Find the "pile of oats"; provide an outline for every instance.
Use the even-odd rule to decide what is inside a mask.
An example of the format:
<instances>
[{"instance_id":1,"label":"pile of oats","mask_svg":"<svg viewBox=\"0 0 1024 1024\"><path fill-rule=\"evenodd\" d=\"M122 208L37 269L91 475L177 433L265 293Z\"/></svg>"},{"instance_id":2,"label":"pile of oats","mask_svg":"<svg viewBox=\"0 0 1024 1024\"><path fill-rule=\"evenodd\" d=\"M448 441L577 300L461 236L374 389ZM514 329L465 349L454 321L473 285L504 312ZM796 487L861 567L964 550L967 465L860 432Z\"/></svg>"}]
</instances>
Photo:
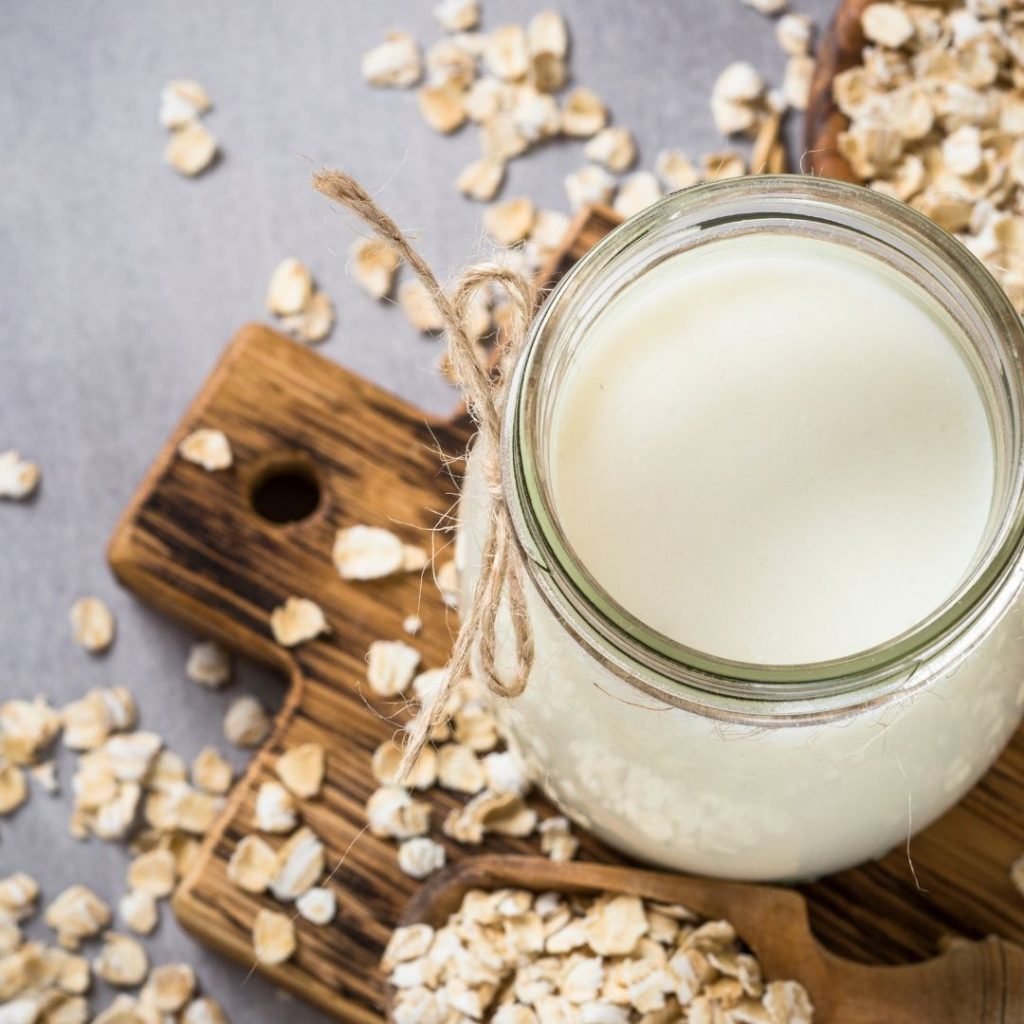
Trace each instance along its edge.
<instances>
[{"instance_id":1,"label":"pile of oats","mask_svg":"<svg viewBox=\"0 0 1024 1024\"><path fill-rule=\"evenodd\" d=\"M1004 287L1019 311L1024 312L1024 99L1024 5L1018 0L971 0L965 3L896 2L867 6L861 22L868 41L862 64L837 75L833 85L834 99L851 124L839 137L839 149L854 172L871 187L908 203L950 231L980 258Z\"/></svg>"},{"instance_id":2,"label":"pile of oats","mask_svg":"<svg viewBox=\"0 0 1024 1024\"><path fill-rule=\"evenodd\" d=\"M55 946L25 939L20 926L36 914L40 891L35 880L23 872L0 878L0 1019L6 1024L160 1024L227 1024L227 1017L215 999L197 995L195 973L187 964L168 964L151 968L147 952L135 938L107 929L112 917L109 906L85 885L74 885L60 893L45 909L44 923L55 932ZM94 1015L88 997L94 974L116 988L137 990L134 995L120 994L107 1009ZM78 951L83 943L94 941L101 943L93 961Z\"/></svg>"},{"instance_id":3,"label":"pile of oats","mask_svg":"<svg viewBox=\"0 0 1024 1024\"><path fill-rule=\"evenodd\" d=\"M746 1024L813 1024L813 1008L806 989L793 980L764 981L758 961L744 949L728 921L701 921L685 907L646 902L632 895L573 896L508 889L494 891L470 890L458 910L440 930L421 923L395 930L381 962L395 991L393 1015L394 1024L424 1024L455 1019L489 1020L494 1024Z\"/></svg>"},{"instance_id":4,"label":"pile of oats","mask_svg":"<svg viewBox=\"0 0 1024 1024\"><path fill-rule=\"evenodd\" d=\"M165 149L165 158L168 164L184 176L193 177L200 174L212 165L218 154L218 144L214 136L201 122L201 117L212 109L212 102L207 92L199 83L189 80L174 80L165 85L161 92L159 118L161 125L170 131L170 138Z\"/></svg>"}]
</instances>

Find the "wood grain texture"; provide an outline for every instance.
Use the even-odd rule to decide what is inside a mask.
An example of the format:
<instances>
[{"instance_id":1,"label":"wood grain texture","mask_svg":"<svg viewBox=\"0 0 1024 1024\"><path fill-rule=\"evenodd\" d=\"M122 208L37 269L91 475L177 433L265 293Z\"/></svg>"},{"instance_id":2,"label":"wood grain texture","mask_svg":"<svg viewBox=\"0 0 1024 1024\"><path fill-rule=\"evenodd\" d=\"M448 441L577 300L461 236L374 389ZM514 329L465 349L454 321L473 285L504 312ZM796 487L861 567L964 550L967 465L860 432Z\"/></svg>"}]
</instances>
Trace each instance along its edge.
<instances>
[{"instance_id":1,"label":"wood grain texture","mask_svg":"<svg viewBox=\"0 0 1024 1024\"><path fill-rule=\"evenodd\" d=\"M895 967L866 966L834 955L822 947L811 931L805 900L797 893L779 888L701 879L624 867L578 862L557 865L543 859L484 855L456 865L426 884L409 905L400 923L406 925L422 921L439 928L457 908L469 889L521 888L540 893L552 890L576 894L623 893L662 903L682 904L708 920L728 919L757 957L768 979L798 978L808 990L815 1008L815 1024L1017 1024L1024 1019L1024 948L993 937L978 943L958 942L940 956L918 964Z\"/></svg>"},{"instance_id":2,"label":"wood grain texture","mask_svg":"<svg viewBox=\"0 0 1024 1024\"><path fill-rule=\"evenodd\" d=\"M861 13L873 0L841 0L836 12L819 43L816 65L805 118L805 169L812 174L857 183L861 181L838 150L838 137L850 124L835 104L832 91L833 78L839 73L859 64L866 40L861 25Z\"/></svg>"},{"instance_id":3,"label":"wood grain texture","mask_svg":"<svg viewBox=\"0 0 1024 1024\"><path fill-rule=\"evenodd\" d=\"M389 526L410 542L443 546L450 538L428 533L455 499L457 483L442 467L437 448L456 458L471 435L466 421L436 422L382 390L261 326L240 331L143 481L111 541L110 562L123 583L179 621L277 669L288 681L288 695L265 747L256 755L175 898L174 909L188 929L241 963L252 964L250 928L258 908L276 903L240 892L225 880L226 860L251 827L254 795L281 750L311 739L329 750L324 794L303 808L303 817L326 842L341 910L334 925L321 929L299 920L299 951L287 965L263 969L275 982L348 1022L378 1022L385 1011L385 990L376 967L384 942L418 885L397 870L394 845L363 833L363 805L372 788L369 764L372 750L395 731L406 710L368 698L364 681L366 649L374 639L402 638L401 619L416 611L425 623L416 643L428 668L445 663L456 623L429 579L408 576L369 583L342 582L330 561L335 529L360 522ZM947 936L980 939L991 933L1024 942L1024 902L1009 882L1008 867L1024 847L1024 736L1018 735L998 763L964 802L912 842L909 849L898 849L882 860L804 887L813 930L830 951L875 963L901 963L933 956ZM261 520L251 508L249 489L271 462L295 458L314 469L324 497L313 517L281 527ZM333 633L289 653L271 640L268 614L290 594L312 597L324 608ZM198 426L219 427L230 437L237 459L230 471L210 474L175 457L177 441ZM594 211L578 219L565 248L548 270L556 277L617 222L609 211ZM435 827L457 801L438 791L431 794ZM532 842L503 841L487 844L486 852L535 852ZM606 863L618 859L586 835L582 856ZM476 855L445 840L453 864Z\"/></svg>"}]
</instances>

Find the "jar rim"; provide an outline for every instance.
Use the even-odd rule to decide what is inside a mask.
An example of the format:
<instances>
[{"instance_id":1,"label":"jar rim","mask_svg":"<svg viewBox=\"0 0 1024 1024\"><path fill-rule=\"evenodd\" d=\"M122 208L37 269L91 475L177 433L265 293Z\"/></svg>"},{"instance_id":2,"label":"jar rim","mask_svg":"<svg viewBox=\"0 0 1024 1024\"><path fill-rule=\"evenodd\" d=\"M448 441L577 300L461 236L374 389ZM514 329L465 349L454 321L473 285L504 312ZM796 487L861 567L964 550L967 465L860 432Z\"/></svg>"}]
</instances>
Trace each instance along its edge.
<instances>
[{"instance_id":1,"label":"jar rim","mask_svg":"<svg viewBox=\"0 0 1024 1024\"><path fill-rule=\"evenodd\" d=\"M799 175L766 175L707 183L669 195L603 237L554 287L532 324L523 353L511 375L503 429L501 458L504 490L518 546L533 584L566 629L596 657L628 682L671 703L750 713L753 704L775 716L797 702L806 716L827 713L921 686L933 673L922 669L951 662L1001 615L1020 582L1012 573L1024 540L1024 326L1005 293L981 262L950 234L907 205L857 185ZM660 240L672 254L769 224L790 234L822 229L836 232L829 240L875 243L903 259L902 273L913 267L931 283L939 283L966 340L983 355L987 407L997 398L1003 473L999 510L992 539L959 587L932 614L903 633L872 648L833 660L796 665L766 665L729 660L691 648L649 627L612 598L590 574L565 537L544 480L535 436L544 375L559 339L559 324L579 323L594 292L614 279L618 263ZM688 244L672 248L671 239Z\"/></svg>"}]
</instances>

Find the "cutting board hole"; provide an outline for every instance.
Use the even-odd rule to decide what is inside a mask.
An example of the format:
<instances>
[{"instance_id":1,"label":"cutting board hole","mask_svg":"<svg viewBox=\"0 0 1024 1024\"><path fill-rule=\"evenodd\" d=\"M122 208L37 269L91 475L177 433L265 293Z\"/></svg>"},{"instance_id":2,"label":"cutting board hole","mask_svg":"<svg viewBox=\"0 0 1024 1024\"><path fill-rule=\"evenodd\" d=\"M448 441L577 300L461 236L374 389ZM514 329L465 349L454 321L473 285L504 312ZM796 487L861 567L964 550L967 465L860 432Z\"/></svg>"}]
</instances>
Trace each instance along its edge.
<instances>
[{"instance_id":1,"label":"cutting board hole","mask_svg":"<svg viewBox=\"0 0 1024 1024\"><path fill-rule=\"evenodd\" d=\"M274 458L256 475L250 493L250 502L255 512L264 519L274 524L287 524L300 522L310 517L318 509L321 498L321 486L314 467L305 460L295 456Z\"/></svg>"}]
</instances>

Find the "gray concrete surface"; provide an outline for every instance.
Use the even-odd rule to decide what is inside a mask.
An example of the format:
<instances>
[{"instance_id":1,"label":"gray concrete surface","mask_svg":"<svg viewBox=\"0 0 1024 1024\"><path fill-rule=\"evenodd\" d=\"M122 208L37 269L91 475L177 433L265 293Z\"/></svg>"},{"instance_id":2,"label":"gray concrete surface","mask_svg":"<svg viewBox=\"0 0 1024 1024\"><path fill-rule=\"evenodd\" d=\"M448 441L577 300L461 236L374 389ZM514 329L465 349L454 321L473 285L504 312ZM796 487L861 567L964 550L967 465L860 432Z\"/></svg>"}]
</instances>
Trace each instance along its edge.
<instances>
[{"instance_id":1,"label":"gray concrete surface","mask_svg":"<svg viewBox=\"0 0 1024 1024\"><path fill-rule=\"evenodd\" d=\"M233 688L211 695L184 680L183 665L192 638L117 589L104 564L104 547L115 520L155 452L235 328L260 317L270 269L287 254L306 260L339 307L339 325L324 352L435 412L451 407L455 398L433 369L438 344L415 336L397 309L371 303L345 274L350 225L310 191L309 174L317 164L342 165L379 192L403 226L417 231L434 266L448 273L482 248L478 207L454 193L455 174L476 154L473 131L442 140L421 123L412 93L370 90L360 79L359 58L390 27L408 27L424 40L437 38L428 0L251 0L217 3L200 0L9 0L0 9L0 451L14 445L42 465L46 480L35 502L0 506L0 697L44 693L60 704L99 684L127 685L137 694L144 722L187 758L219 738L220 715L233 696L250 690L272 705L280 698L277 679L244 665ZM715 73L729 60L744 56L777 76L783 65L768 22L736 0L560 0L572 28L574 76L607 98L617 121L634 129L649 167L658 149L675 144L697 153L718 145L706 102ZM61 752L62 796L36 793L16 816L0 820L0 874L27 869L41 881L45 902L73 881L86 881L112 902L121 894L127 853L96 840L79 845L67 835L72 759ZM236 1021L322 1020L314 1010L275 997L272 987L197 945L165 911L149 947L153 962L187 959ZM159 89L172 77L194 77L207 86L217 105L207 122L224 146L221 164L200 180L183 180L161 163L166 136L156 117ZM563 175L581 161L580 145L550 146L512 165L505 194L529 194L544 205L564 208ZM117 612L119 635L109 656L93 659L72 644L66 616L73 599L84 592L102 595ZM486 24L525 19L545 4L486 0ZM823 21L830 0L798 0L797 7ZM101 987L95 1005L104 1006L111 995Z\"/></svg>"}]
</instances>

